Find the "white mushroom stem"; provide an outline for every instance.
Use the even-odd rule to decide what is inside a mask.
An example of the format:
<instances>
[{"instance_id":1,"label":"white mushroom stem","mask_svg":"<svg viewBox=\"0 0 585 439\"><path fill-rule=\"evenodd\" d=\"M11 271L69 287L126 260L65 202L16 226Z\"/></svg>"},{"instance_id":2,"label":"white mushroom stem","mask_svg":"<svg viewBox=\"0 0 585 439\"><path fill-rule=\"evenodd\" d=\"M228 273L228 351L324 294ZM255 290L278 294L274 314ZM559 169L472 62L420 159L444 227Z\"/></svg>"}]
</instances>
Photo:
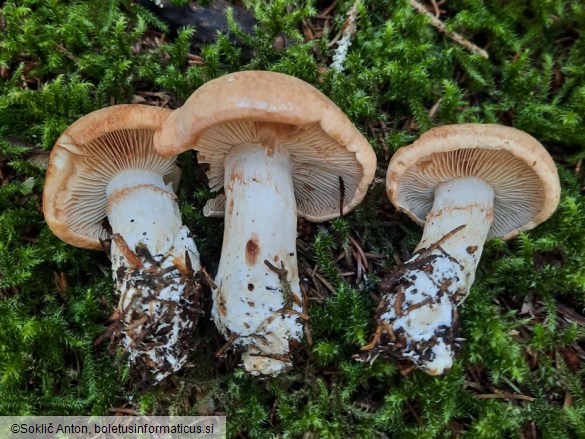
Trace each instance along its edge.
<instances>
[{"instance_id":1,"label":"white mushroom stem","mask_svg":"<svg viewBox=\"0 0 585 439\"><path fill-rule=\"evenodd\" d=\"M112 267L116 290L120 296L119 307L122 323L122 343L129 354L131 363L150 373L156 382L181 368L186 362L193 330L199 312L193 285L193 273L199 270L199 254L187 228L182 223L179 209L171 185L165 185L161 176L153 172L141 170L129 170L121 173L112 179L107 188L107 213L113 234L111 248Z\"/></svg>"},{"instance_id":2,"label":"white mushroom stem","mask_svg":"<svg viewBox=\"0 0 585 439\"><path fill-rule=\"evenodd\" d=\"M391 342L398 346L399 356L410 359L416 366L433 375L443 374L451 368L455 353L455 347L459 344L458 331L457 306L464 301L475 278L475 271L493 219L494 190L488 184L478 178L462 178L443 183L436 187L433 207L427 216L422 240L415 250L415 254L404 264L401 274L394 282L390 290L383 298L378 310L378 322L380 327L391 328L394 334L388 334Z\"/></svg>"},{"instance_id":3,"label":"white mushroom stem","mask_svg":"<svg viewBox=\"0 0 585 439\"><path fill-rule=\"evenodd\" d=\"M245 369L253 375L275 375L291 367L289 342L299 341L302 336L302 325L298 318L302 308L296 254L296 230L297 218L292 176L292 164L288 153L275 148L267 148L261 145L252 144L239 146L230 151L225 160L225 179L224 183L226 200L225 223L222 251L216 279L217 289L213 291L214 301L212 315L219 330L236 345L244 347L243 361Z\"/></svg>"},{"instance_id":4,"label":"white mushroom stem","mask_svg":"<svg viewBox=\"0 0 585 439\"><path fill-rule=\"evenodd\" d=\"M456 179L440 184L435 190L433 207L427 216L422 238L420 242L415 249L416 252L433 245L459 226L466 226L441 243L440 247L450 256L460 263L463 267L465 274L466 291L456 302L464 301L475 278L475 272L482 253L484 244L486 240L493 221L494 190L491 186L481 179L471 177Z\"/></svg>"}]
</instances>

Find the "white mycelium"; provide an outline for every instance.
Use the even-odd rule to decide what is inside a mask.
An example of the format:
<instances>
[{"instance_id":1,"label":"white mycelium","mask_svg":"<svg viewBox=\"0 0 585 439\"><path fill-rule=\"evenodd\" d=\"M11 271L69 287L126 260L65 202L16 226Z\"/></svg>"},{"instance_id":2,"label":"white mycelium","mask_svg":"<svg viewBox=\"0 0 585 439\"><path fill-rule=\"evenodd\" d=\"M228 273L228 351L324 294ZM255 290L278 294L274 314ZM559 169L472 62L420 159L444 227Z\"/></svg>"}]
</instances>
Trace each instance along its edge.
<instances>
[{"instance_id":1,"label":"white mycelium","mask_svg":"<svg viewBox=\"0 0 585 439\"><path fill-rule=\"evenodd\" d=\"M153 172L141 170L129 170L120 173L111 180L107 188L107 212L113 235L111 247L112 267L116 290L120 296L118 311L122 314L122 342L129 354L131 363L140 365L142 370L149 370L156 382L178 370L185 364L190 347L190 338L199 313L192 283L193 273L199 270L199 254L187 228L183 226L176 198L170 185L165 185L161 176Z\"/></svg>"},{"instance_id":2,"label":"white mycelium","mask_svg":"<svg viewBox=\"0 0 585 439\"><path fill-rule=\"evenodd\" d=\"M256 144L237 146L229 152L225 161L225 226L221 258L216 279L217 289L213 291L214 302L212 316L221 332L237 345L244 347L243 361L245 369L252 374L276 375L291 366L289 342L298 342L302 336L302 323L298 320L302 309L296 255L296 205L291 174L292 166L288 153L276 147L266 147Z\"/></svg>"},{"instance_id":3,"label":"white mycelium","mask_svg":"<svg viewBox=\"0 0 585 439\"><path fill-rule=\"evenodd\" d=\"M475 271L493 219L494 190L487 184L478 178L462 178L440 184L435 190L434 204L427 217L422 238L413 255L402 267L401 275L394 280L390 289L384 296L378 312L378 323L392 330L393 334L387 334L388 339L398 351L393 354L410 359L416 366L433 375L443 374L451 368L457 343L457 306L464 301L475 278ZM377 356L382 347L379 345L373 348L372 354Z\"/></svg>"}]
</instances>

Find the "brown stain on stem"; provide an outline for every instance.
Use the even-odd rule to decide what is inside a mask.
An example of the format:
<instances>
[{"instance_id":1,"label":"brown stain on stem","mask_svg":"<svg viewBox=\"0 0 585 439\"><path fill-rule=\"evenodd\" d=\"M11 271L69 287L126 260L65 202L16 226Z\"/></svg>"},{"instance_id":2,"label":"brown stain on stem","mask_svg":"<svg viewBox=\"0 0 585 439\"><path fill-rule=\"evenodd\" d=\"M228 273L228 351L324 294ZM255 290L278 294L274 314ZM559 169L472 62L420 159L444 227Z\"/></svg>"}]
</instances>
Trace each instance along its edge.
<instances>
[{"instance_id":1,"label":"brown stain on stem","mask_svg":"<svg viewBox=\"0 0 585 439\"><path fill-rule=\"evenodd\" d=\"M258 259L259 252L260 250L258 242L258 237L256 234L252 234L251 238L247 241L246 245L245 254L245 258L246 264L251 266L255 265Z\"/></svg>"},{"instance_id":2,"label":"brown stain on stem","mask_svg":"<svg viewBox=\"0 0 585 439\"><path fill-rule=\"evenodd\" d=\"M224 317L227 315L227 309L225 304L222 299L221 294L217 297L219 298L218 303L218 310L221 316Z\"/></svg>"}]
</instances>

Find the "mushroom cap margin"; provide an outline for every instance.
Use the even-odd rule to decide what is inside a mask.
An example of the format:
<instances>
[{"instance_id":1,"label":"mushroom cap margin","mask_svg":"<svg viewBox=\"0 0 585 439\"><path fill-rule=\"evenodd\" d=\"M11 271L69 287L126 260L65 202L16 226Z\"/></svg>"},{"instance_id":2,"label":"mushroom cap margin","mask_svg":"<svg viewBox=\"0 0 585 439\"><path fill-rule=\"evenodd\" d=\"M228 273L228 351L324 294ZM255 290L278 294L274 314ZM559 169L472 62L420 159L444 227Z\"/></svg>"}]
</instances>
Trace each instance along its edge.
<instances>
[{"instance_id":1,"label":"mushroom cap margin","mask_svg":"<svg viewBox=\"0 0 585 439\"><path fill-rule=\"evenodd\" d=\"M100 109L81 117L66 129L57 140L51 151L43 192L43 211L46 223L54 234L67 243L74 246L95 250L100 250L102 246L98 238L88 236L71 230L67 218L63 210L63 203L68 200L67 192L71 181L76 178L76 155L70 149L76 150L84 145L97 139L105 134L120 130L129 129L139 130L141 129L156 130L165 119L171 114L172 110L153 106L134 104L123 104ZM180 178L180 172L174 164L170 179ZM106 215L104 210L104 219Z\"/></svg>"}]
</instances>

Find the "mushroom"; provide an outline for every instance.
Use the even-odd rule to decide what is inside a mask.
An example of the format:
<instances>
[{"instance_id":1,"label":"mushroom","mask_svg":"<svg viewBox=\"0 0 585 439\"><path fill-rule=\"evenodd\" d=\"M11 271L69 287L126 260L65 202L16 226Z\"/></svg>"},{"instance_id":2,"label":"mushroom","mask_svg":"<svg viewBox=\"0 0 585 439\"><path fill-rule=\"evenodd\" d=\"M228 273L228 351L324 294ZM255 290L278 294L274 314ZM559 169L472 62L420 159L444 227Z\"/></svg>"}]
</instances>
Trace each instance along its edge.
<instances>
[{"instance_id":1,"label":"mushroom","mask_svg":"<svg viewBox=\"0 0 585 439\"><path fill-rule=\"evenodd\" d=\"M214 215L225 209L225 225L222 249L213 296L212 318L231 344L244 347L243 362L245 369L253 375L275 375L291 367L290 347L302 339L305 302L300 291L296 247L297 214L311 221L324 221L349 212L362 200L374 176L376 157L367 141L335 104L315 88L301 80L284 74L260 71L245 71L227 75L209 82L197 90L180 109L176 110L155 134L155 147L165 157L193 148L198 151L199 163L209 163L209 185L214 192L224 188L225 199L207 206L206 213Z\"/></svg>"},{"instance_id":2,"label":"mushroom","mask_svg":"<svg viewBox=\"0 0 585 439\"><path fill-rule=\"evenodd\" d=\"M174 159L164 159L156 153L152 143L154 131L173 111L142 105L118 105L90 113L75 122L61 135L52 149L44 188L43 205L46 222L55 235L71 245L94 250L102 249L111 236L111 259L115 290L119 296L119 304L115 313L122 344L128 352L130 362L142 372L150 371L156 383L184 365L190 349L190 339L199 314L198 299L193 282L193 273L199 270L199 254L188 229L183 225L173 187L164 180L181 177Z\"/></svg>"},{"instance_id":3,"label":"mushroom","mask_svg":"<svg viewBox=\"0 0 585 439\"><path fill-rule=\"evenodd\" d=\"M486 124L461 124L438 127L427 132L411 145L400 149L392 158L387 172L386 185L389 198L396 207L424 227L423 235L411 258L395 273L377 285L383 296L376 312L378 328L372 342L363 348L362 360L372 361L379 355L392 356L408 360L431 376L446 373L452 365L455 353L463 339L459 338L457 306L462 304L468 295L486 239L497 237L508 239L545 221L556 209L560 195L560 184L554 162L542 145L528 134L510 127Z\"/></svg>"}]
</instances>

